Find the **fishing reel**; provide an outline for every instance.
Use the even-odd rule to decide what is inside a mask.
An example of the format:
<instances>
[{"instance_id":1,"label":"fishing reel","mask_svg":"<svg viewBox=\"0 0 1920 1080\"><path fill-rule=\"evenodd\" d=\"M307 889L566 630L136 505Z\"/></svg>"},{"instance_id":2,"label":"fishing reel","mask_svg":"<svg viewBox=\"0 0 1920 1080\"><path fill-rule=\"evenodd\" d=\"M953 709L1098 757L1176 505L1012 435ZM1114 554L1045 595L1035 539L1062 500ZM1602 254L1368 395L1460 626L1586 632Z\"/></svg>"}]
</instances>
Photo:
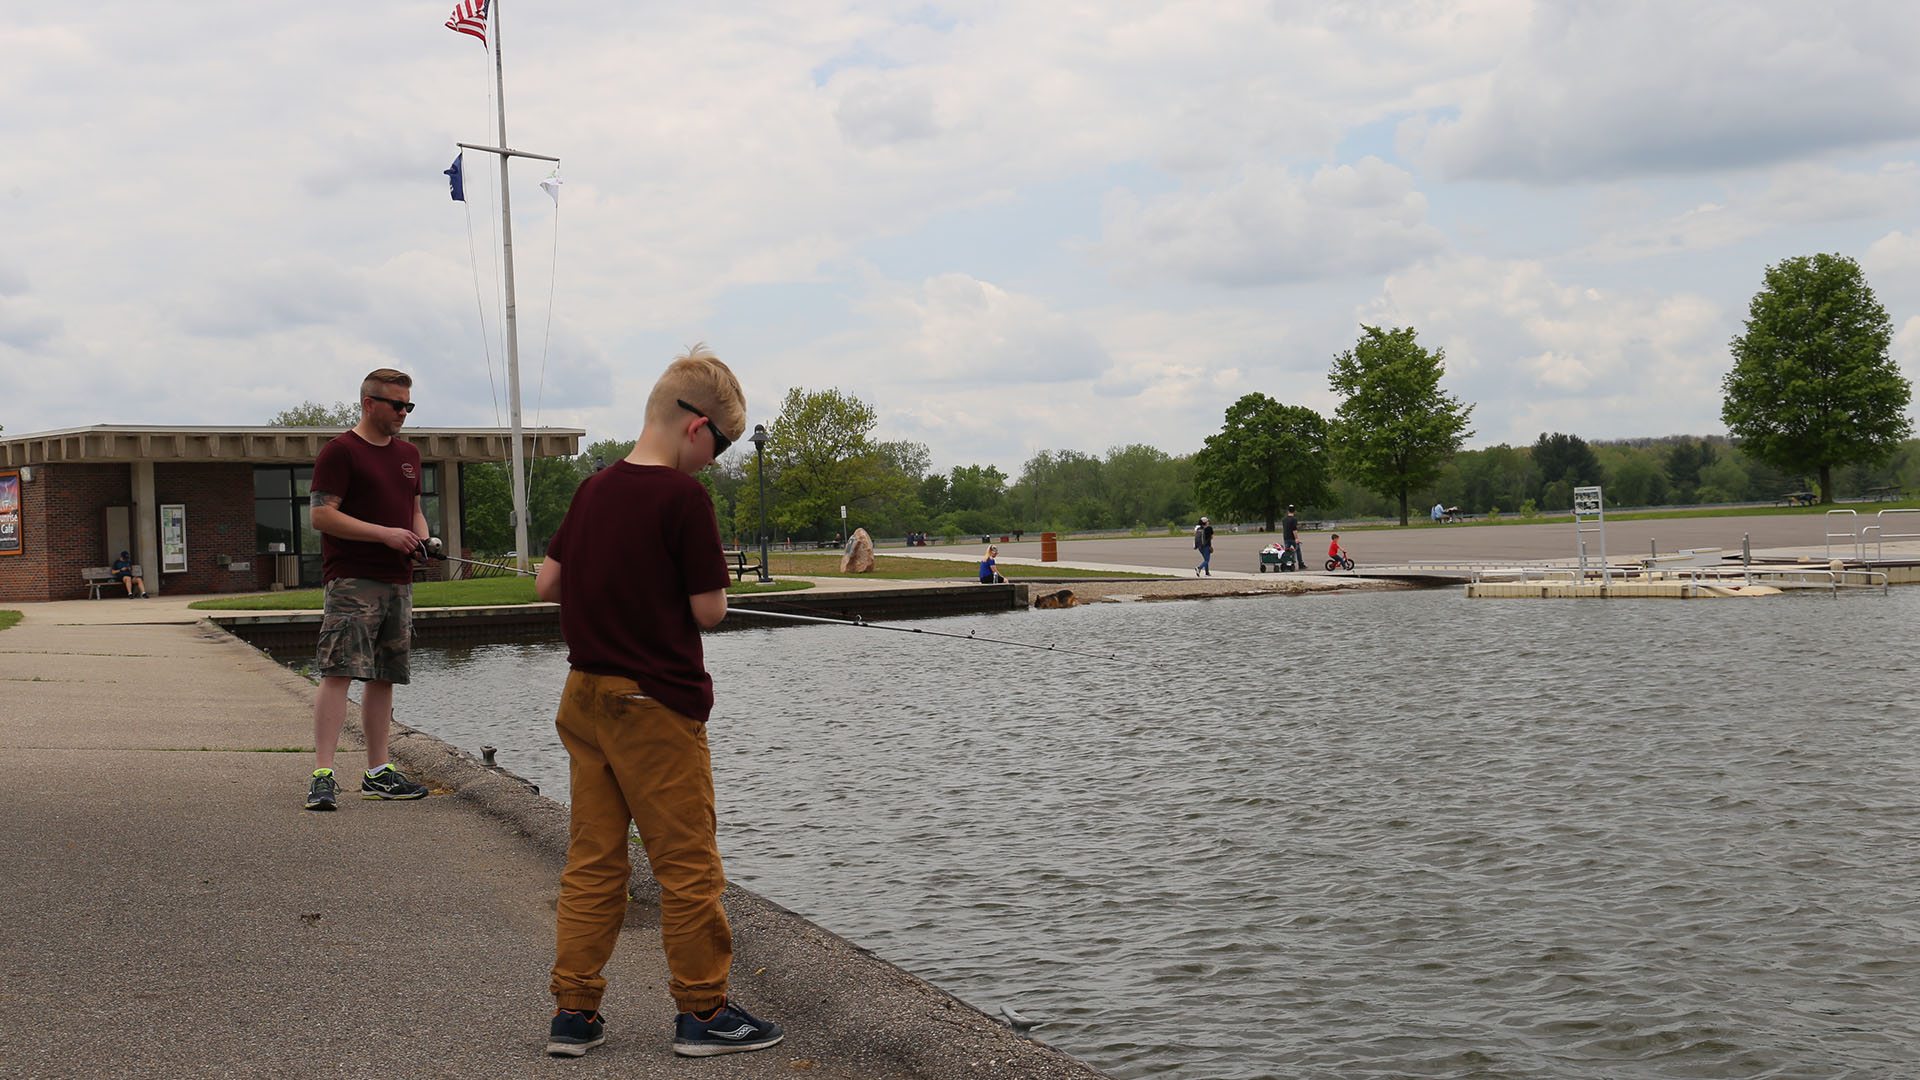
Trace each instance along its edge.
<instances>
[{"instance_id":1,"label":"fishing reel","mask_svg":"<svg viewBox=\"0 0 1920 1080\"><path fill-rule=\"evenodd\" d=\"M441 559L445 557L444 545L441 539L437 537L429 537L420 543L413 551L413 556L417 561L425 562L431 559Z\"/></svg>"}]
</instances>

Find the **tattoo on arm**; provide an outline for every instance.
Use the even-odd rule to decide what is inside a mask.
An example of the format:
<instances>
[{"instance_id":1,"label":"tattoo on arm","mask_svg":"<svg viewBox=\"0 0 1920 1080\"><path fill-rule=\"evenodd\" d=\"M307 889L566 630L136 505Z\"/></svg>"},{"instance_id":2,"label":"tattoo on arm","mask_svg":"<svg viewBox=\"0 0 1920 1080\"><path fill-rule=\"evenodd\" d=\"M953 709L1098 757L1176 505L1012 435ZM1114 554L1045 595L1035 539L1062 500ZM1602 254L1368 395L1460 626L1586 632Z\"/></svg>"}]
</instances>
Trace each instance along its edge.
<instances>
[{"instance_id":1,"label":"tattoo on arm","mask_svg":"<svg viewBox=\"0 0 1920 1080\"><path fill-rule=\"evenodd\" d=\"M341 505L342 496L313 489L310 493L310 509L317 509L325 507L337 509Z\"/></svg>"}]
</instances>

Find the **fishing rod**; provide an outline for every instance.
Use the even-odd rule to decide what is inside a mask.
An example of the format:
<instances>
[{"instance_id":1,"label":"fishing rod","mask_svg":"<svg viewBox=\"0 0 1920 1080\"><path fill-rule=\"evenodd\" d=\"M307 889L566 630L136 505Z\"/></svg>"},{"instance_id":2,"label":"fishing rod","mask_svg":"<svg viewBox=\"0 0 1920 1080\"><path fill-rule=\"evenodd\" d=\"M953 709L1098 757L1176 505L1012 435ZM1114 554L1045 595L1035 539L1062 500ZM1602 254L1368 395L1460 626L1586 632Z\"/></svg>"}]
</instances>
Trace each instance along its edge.
<instances>
[{"instance_id":1,"label":"fishing rod","mask_svg":"<svg viewBox=\"0 0 1920 1080\"><path fill-rule=\"evenodd\" d=\"M431 537L414 549L412 557L417 561L424 563L430 560L454 562L495 571L501 573L532 577L537 575L534 571L520 569L516 566L499 563L468 559L445 554L442 541L437 537Z\"/></svg>"},{"instance_id":2,"label":"fishing rod","mask_svg":"<svg viewBox=\"0 0 1920 1080\"><path fill-rule=\"evenodd\" d=\"M986 636L972 631L965 634L885 623L869 622L856 616L852 619L841 619L785 613L753 608L738 608L729 606L727 613L729 617L735 615L774 618L806 622L886 630L1005 645L1112 661L1122 660L1117 654L1086 651L1048 644L1044 645Z\"/></svg>"},{"instance_id":3,"label":"fishing rod","mask_svg":"<svg viewBox=\"0 0 1920 1080\"><path fill-rule=\"evenodd\" d=\"M973 631L963 634L916 627L866 621L858 616L848 619L805 615L729 606L727 614L788 620L813 623L868 628L1012 646L1118 662L1120 657L1112 653L1101 653L1064 647L1050 644L1044 645L986 636ZM423 562L429 558L450 561L533 577L533 572L506 565L483 562L446 555L438 538L431 538L415 551L415 557Z\"/></svg>"}]
</instances>

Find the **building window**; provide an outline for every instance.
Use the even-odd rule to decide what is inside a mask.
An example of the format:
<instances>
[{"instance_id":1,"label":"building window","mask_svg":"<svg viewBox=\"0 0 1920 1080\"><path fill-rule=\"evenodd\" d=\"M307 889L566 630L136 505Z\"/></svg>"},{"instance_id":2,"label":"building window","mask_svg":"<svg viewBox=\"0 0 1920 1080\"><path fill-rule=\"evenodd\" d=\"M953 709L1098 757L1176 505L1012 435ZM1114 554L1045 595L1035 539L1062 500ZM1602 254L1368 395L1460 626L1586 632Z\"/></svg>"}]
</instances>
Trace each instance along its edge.
<instances>
[{"instance_id":1,"label":"building window","mask_svg":"<svg viewBox=\"0 0 1920 1080\"><path fill-rule=\"evenodd\" d=\"M272 544L284 545L280 552L299 556L300 584L307 586L319 585L321 576L321 537L310 521L312 466L256 466L254 470L256 521L256 550L261 556L273 551ZM423 511L432 533L438 529L440 506L440 464L423 464L421 482Z\"/></svg>"}]
</instances>

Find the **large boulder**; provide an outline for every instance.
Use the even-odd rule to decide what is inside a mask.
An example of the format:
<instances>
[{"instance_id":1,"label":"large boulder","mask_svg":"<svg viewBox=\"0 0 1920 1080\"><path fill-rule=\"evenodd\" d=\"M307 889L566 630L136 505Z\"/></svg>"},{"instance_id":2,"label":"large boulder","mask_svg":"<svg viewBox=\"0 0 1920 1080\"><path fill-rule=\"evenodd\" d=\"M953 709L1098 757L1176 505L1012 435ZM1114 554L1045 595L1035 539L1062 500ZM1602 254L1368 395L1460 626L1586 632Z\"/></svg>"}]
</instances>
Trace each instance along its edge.
<instances>
[{"instance_id":1,"label":"large boulder","mask_svg":"<svg viewBox=\"0 0 1920 1080\"><path fill-rule=\"evenodd\" d=\"M840 563L841 573L860 573L871 572L875 566L872 539L864 528L855 529L848 541Z\"/></svg>"}]
</instances>

